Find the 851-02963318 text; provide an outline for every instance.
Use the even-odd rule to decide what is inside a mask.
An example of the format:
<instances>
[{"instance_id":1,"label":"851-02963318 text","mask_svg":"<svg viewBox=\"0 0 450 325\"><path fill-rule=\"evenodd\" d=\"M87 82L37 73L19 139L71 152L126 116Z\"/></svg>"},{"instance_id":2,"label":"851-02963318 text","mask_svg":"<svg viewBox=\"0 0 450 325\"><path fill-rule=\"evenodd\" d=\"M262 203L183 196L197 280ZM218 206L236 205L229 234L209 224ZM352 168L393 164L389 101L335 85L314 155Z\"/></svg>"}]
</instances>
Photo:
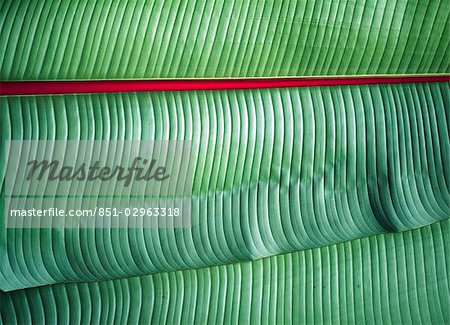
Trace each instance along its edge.
<instances>
[{"instance_id":1,"label":"851-02963318 text","mask_svg":"<svg viewBox=\"0 0 450 325\"><path fill-rule=\"evenodd\" d=\"M117 217L121 216L130 217L130 216L137 217L141 217L145 216L150 217L179 217L182 212L180 207L155 207L139 208L137 207L115 208L96 207L92 209L71 209L67 210L59 208L37 209L34 208L30 209L10 209L9 216L14 217L39 217L43 216L54 217L74 216L109 217Z\"/></svg>"}]
</instances>

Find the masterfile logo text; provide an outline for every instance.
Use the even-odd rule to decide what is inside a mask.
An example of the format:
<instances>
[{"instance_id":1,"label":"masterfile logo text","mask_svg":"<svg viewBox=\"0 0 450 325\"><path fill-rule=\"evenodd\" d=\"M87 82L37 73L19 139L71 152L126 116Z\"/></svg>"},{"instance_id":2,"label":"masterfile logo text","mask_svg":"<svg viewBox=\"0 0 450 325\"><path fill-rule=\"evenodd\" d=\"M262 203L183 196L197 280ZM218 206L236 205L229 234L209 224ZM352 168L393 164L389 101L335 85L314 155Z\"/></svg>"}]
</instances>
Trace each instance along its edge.
<instances>
[{"instance_id":1,"label":"masterfile logo text","mask_svg":"<svg viewBox=\"0 0 450 325\"><path fill-rule=\"evenodd\" d=\"M6 166L4 194L7 227L190 227L190 211L195 165L191 160L191 142L182 140L162 140L158 141L148 140L122 141L104 140L41 140L15 140L6 142L4 154L4 166Z\"/></svg>"}]
</instances>

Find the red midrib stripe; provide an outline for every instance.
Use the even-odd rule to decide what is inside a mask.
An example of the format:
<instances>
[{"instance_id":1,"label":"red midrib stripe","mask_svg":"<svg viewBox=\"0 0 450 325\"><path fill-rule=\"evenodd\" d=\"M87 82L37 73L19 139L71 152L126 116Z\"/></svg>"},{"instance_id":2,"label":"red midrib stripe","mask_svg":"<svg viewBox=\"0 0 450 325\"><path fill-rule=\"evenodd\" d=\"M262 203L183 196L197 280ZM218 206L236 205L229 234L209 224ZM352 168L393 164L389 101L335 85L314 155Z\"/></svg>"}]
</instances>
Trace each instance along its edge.
<instances>
[{"instance_id":1,"label":"red midrib stripe","mask_svg":"<svg viewBox=\"0 0 450 325\"><path fill-rule=\"evenodd\" d=\"M436 82L450 82L450 75L424 75L422 76L376 76L354 77L324 77L316 78L312 77L302 78L271 78L245 79L177 79L155 80L103 80L81 81L10 81L0 82L0 95L22 95L55 94L94 93L127 92L168 91L211 90L238 89L271 88L298 87L331 86L379 84L413 83Z\"/></svg>"}]
</instances>

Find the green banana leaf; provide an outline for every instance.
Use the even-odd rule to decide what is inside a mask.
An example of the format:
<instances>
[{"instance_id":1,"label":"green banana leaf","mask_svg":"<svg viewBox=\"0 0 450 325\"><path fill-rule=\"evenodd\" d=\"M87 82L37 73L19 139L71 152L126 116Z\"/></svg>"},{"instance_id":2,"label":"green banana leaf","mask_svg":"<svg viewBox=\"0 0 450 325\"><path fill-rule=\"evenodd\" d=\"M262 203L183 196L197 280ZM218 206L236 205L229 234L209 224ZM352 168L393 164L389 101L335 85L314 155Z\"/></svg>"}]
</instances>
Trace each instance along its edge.
<instances>
[{"instance_id":1,"label":"green banana leaf","mask_svg":"<svg viewBox=\"0 0 450 325\"><path fill-rule=\"evenodd\" d=\"M403 231L447 219L450 214L450 160L449 119L450 87L448 83L412 84L271 89L259 90L105 94L49 96L13 96L0 98L3 140L52 139L163 139L192 140L193 164L192 227L185 229L41 229L1 228L0 233L1 256L0 263L0 289L6 291L61 282L104 280L161 272L220 265L245 261L332 244L385 232ZM31 197L41 189L26 193Z\"/></svg>"},{"instance_id":2,"label":"green banana leaf","mask_svg":"<svg viewBox=\"0 0 450 325\"><path fill-rule=\"evenodd\" d=\"M0 324L52 323L56 324L95 323L201 323L450 324L450 82L274 89L35 96L0 96L0 158L8 159L6 140L192 140L190 163L192 176L191 228L7 228L5 217L6 202L5 185L6 162L1 161L0 242ZM450 0L292 0L138 1L4 0L0 2L0 81L186 78L224 78L439 74L450 74ZM30 188L24 201L32 203L40 189Z\"/></svg>"},{"instance_id":3,"label":"green banana leaf","mask_svg":"<svg viewBox=\"0 0 450 325\"><path fill-rule=\"evenodd\" d=\"M404 324L445 324L450 322L449 278L450 274L450 219L422 228L395 234L384 234L320 248L247 262L207 268L158 274L126 279L85 283L64 284L28 289L7 293L0 293L0 323L52 323L56 324L119 323L163 324L222 323L281 323Z\"/></svg>"},{"instance_id":4,"label":"green banana leaf","mask_svg":"<svg viewBox=\"0 0 450 325\"><path fill-rule=\"evenodd\" d=\"M195 1L181 0L127 1L5 0L0 3L0 80L92 79L144 78L272 77L293 76L450 73L450 25L450 4L448 0L411 1L407 0L362 1L334 0L288 0L284 1L266 0L249 1L241 0Z\"/></svg>"}]
</instances>

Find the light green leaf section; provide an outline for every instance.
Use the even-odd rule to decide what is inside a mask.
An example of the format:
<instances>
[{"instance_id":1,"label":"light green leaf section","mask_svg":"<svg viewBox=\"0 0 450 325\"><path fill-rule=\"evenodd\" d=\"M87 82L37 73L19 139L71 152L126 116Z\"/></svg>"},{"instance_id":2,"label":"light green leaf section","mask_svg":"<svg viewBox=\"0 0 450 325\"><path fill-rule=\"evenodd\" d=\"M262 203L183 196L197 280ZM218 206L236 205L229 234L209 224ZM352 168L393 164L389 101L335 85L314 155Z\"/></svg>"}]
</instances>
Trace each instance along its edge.
<instances>
[{"instance_id":1,"label":"light green leaf section","mask_svg":"<svg viewBox=\"0 0 450 325\"><path fill-rule=\"evenodd\" d=\"M395 234L384 234L320 248L262 259L257 261L200 269L158 274L126 279L88 283L65 284L21 290L9 293L0 293L0 315L4 323L88 324L94 323L190 324L194 323L229 324L245 323L346 324L445 324L450 321L449 277L450 273L450 221L446 220L422 228Z\"/></svg>"},{"instance_id":2,"label":"light green leaf section","mask_svg":"<svg viewBox=\"0 0 450 325\"><path fill-rule=\"evenodd\" d=\"M450 73L450 2L446 0L333 0L262 0L250 1L242 0L190 1L186 0L116 1L31 0L27 1L5 0L0 3L0 80L96 79L150 78L268 77L293 76Z\"/></svg>"},{"instance_id":3,"label":"light green leaf section","mask_svg":"<svg viewBox=\"0 0 450 325\"><path fill-rule=\"evenodd\" d=\"M0 289L7 290L71 281L101 280L240 262L332 244L385 232L402 231L430 224L450 217L450 160L449 149L450 87L448 83L412 84L274 89L236 91L178 92L6 97L0 98L2 139L192 139L194 186L192 198L192 229L52 229L0 229L1 266Z\"/></svg>"}]
</instances>

